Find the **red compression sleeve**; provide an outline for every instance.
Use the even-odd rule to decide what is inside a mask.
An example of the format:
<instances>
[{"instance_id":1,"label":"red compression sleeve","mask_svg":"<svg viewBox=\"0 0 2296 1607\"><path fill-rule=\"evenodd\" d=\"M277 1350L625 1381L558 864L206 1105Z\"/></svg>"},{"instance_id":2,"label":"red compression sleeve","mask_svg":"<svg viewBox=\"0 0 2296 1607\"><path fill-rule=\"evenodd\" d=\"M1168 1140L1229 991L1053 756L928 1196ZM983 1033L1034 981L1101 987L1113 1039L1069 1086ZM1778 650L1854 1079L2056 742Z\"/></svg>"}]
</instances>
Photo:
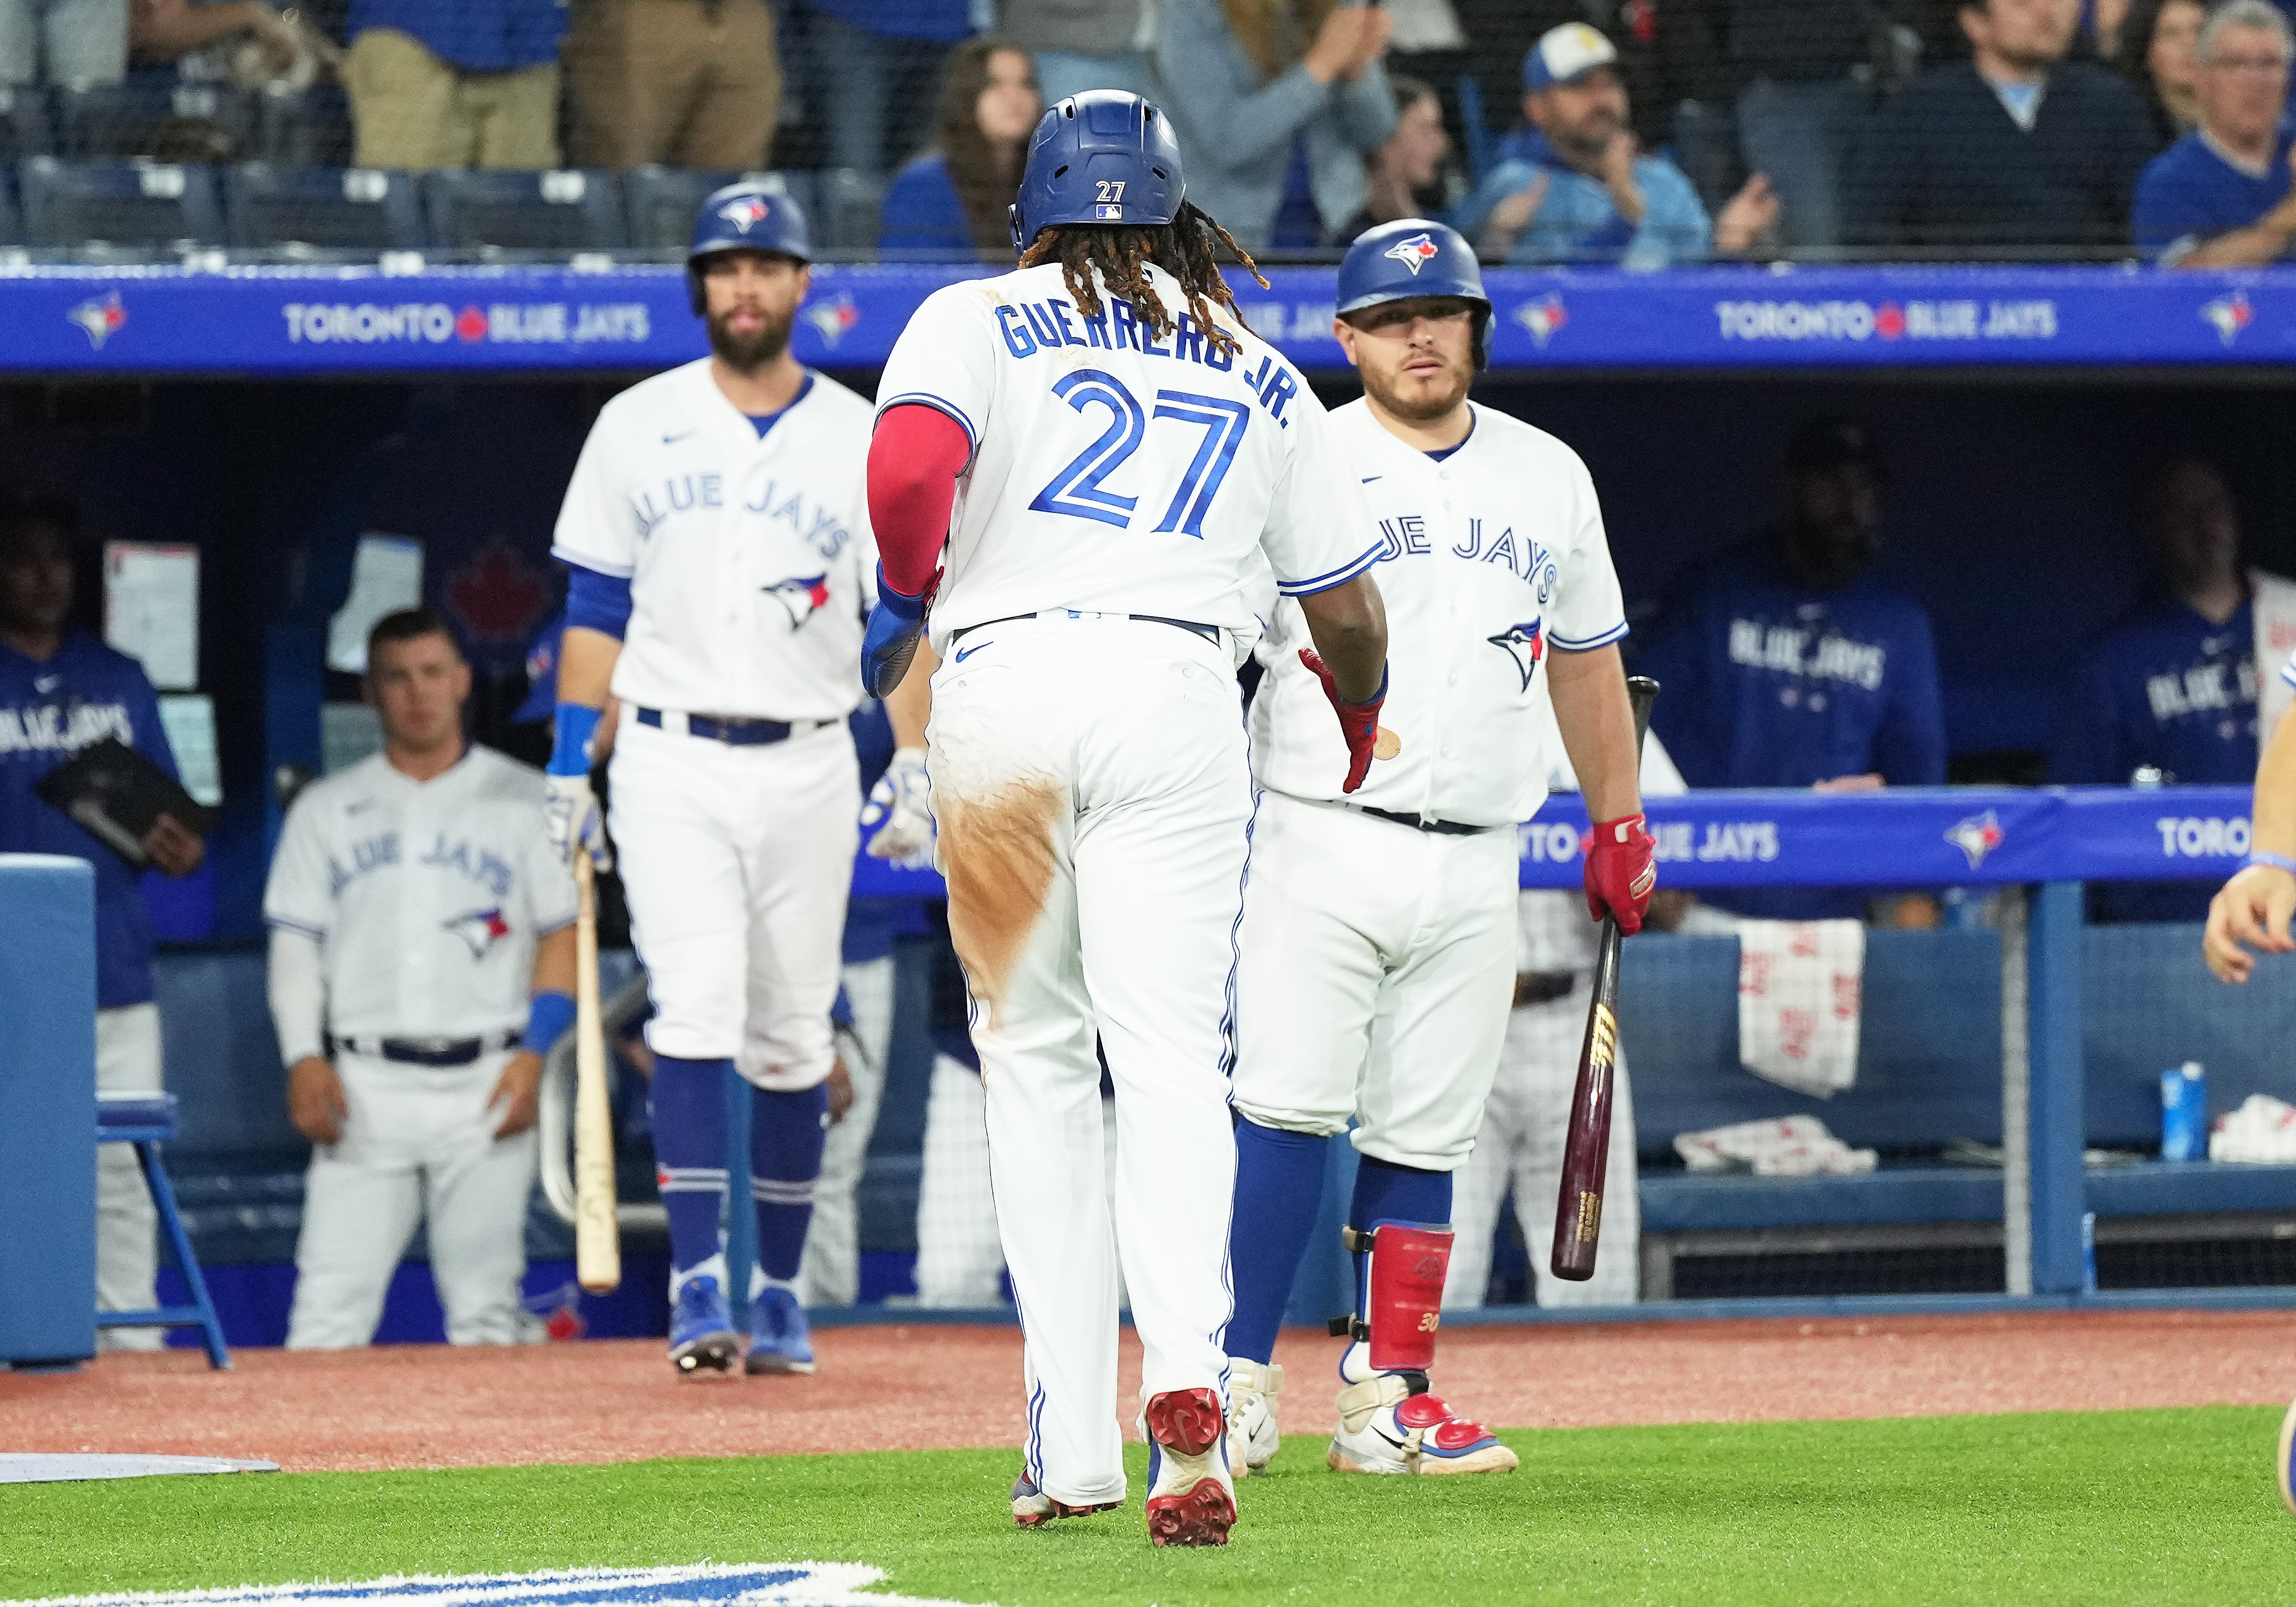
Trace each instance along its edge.
<instances>
[{"instance_id":1,"label":"red compression sleeve","mask_svg":"<svg viewBox=\"0 0 2296 1607\"><path fill-rule=\"evenodd\" d=\"M967 432L946 413L924 404L909 404L890 408L879 419L872 439L867 465L868 505L887 585L908 596L921 596L932 585L947 534L957 477L972 455Z\"/></svg>"}]
</instances>

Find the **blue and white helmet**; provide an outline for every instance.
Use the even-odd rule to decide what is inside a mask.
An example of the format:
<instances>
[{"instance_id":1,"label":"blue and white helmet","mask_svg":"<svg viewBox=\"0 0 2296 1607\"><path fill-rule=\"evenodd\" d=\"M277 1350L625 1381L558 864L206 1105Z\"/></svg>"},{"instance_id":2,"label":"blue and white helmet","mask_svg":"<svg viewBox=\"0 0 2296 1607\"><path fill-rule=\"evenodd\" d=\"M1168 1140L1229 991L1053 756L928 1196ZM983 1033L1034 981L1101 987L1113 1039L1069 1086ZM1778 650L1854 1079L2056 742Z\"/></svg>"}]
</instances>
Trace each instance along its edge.
<instances>
[{"instance_id":1,"label":"blue and white helmet","mask_svg":"<svg viewBox=\"0 0 2296 1607\"><path fill-rule=\"evenodd\" d=\"M1463 236L1447 225L1423 218L1406 218L1366 230L1349 249L1338 271L1336 312L1342 316L1388 302L1412 298L1449 297L1469 301L1478 307L1475 347L1478 370L1488 364L1493 309L1483 283L1479 260Z\"/></svg>"},{"instance_id":2,"label":"blue and white helmet","mask_svg":"<svg viewBox=\"0 0 2296 1607\"><path fill-rule=\"evenodd\" d=\"M1015 252L1023 252L1044 227L1059 224L1168 225L1176 219L1185 196L1185 175L1178 145L1165 114L1144 99L1125 92L1096 89L1065 99L1046 111L1031 137L1024 173L1010 213Z\"/></svg>"}]
</instances>

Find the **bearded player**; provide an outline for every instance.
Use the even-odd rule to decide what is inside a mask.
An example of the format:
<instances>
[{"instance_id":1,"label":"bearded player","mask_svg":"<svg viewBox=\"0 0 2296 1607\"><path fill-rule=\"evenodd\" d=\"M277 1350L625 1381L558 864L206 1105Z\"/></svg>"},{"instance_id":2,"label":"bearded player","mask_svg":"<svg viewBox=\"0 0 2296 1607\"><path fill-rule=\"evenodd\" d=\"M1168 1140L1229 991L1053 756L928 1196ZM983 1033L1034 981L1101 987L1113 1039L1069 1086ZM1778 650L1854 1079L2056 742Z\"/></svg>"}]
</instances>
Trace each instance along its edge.
<instances>
[{"instance_id":1,"label":"bearded player","mask_svg":"<svg viewBox=\"0 0 2296 1607\"><path fill-rule=\"evenodd\" d=\"M809 281L805 220L778 192L743 183L709 196L698 215L687 267L694 311L705 318L712 355L645 380L608 402L583 448L556 528L554 554L571 570L549 779L552 839L566 853L600 850L600 820L588 779L592 742L609 694L622 705L608 774L621 873L652 998L652 1128L672 1251L670 1356L677 1368L809 1374L815 1359L796 1285L828 1120L826 1083L836 1061L831 1019L856 839L857 759L846 717L857 704L862 619L873 600L874 549L862 498L869 404L791 355L788 334ZM736 1073L754 1087L748 1184L758 1218L758 1265L728 1269L718 1234L727 1181L726 1089ZM728 1306L734 1276L751 1295L750 1333L734 1328Z\"/></svg>"},{"instance_id":2,"label":"bearded player","mask_svg":"<svg viewBox=\"0 0 2296 1607\"><path fill-rule=\"evenodd\" d=\"M1268 668L1250 714L1259 787L1241 937L1233 1319L1229 1328L1235 1453L1261 1468L1275 1453L1274 1341L1319 1205L1327 1138L1349 1130L1361 1159L1345 1234L1357 1262L1357 1305L1340 1366L1340 1428L1326 1459L1334 1471L1389 1473L1503 1472L1516 1466L1514 1453L1431 1392L1428 1373L1451 1241L1452 1174L1472 1150L1505 1040L1515 976L1516 830L1546 796L1547 699L1596 826L1585 877L1589 909L1637 930L1653 883L1652 846L1640 812L1634 730L1617 643L1628 632L1595 490L1578 457L1553 436L1467 400L1472 379L1487 361L1492 312L1473 253L1453 230L1414 218L1362 235L1341 266L1336 333L1366 393L1331 418L1375 520L1376 577L1389 613L1391 682L1383 718L1401 747L1353 793L1334 785L1342 758L1306 647L1309 624L1295 602L1282 602L1259 654Z\"/></svg>"},{"instance_id":3,"label":"bearded player","mask_svg":"<svg viewBox=\"0 0 2296 1607\"><path fill-rule=\"evenodd\" d=\"M869 467L869 501L883 565L865 657L871 689L883 695L906 672L929 608L935 654L929 766L950 893L950 929L972 999L1001 1237L1023 1323L1029 1437L1012 1510L1024 1526L1120 1505L1125 1494L1117 1392L1117 1251L1144 1350L1143 1424L1152 1445L1148 1523L1156 1544L1224 1544L1235 1514L1224 1431L1228 1230L1234 1156L1228 1098L1230 983L1252 790L1234 673L1259 630L1250 601L1270 569L1322 664L1330 789L1353 788L1370 763L1384 679L1385 626L1366 571L1380 547L1328 418L1295 369L1242 328L1212 254L1226 237L1185 200L1181 154L1158 109L1128 94L1093 91L1055 105L1034 134L1013 218L1020 271L939 290L918 309L886 364ZM1113 1081L1118 1137L1111 1237L1095 1031Z\"/></svg>"}]
</instances>

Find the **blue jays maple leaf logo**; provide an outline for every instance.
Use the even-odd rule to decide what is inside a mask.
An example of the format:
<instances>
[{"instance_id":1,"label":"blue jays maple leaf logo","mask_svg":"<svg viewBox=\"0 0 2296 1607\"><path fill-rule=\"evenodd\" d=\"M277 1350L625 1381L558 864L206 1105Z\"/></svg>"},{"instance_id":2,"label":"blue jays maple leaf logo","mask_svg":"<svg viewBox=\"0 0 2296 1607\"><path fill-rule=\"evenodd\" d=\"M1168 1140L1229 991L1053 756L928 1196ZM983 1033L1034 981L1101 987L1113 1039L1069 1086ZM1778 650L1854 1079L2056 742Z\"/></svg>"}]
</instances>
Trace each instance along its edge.
<instances>
[{"instance_id":1,"label":"blue jays maple leaf logo","mask_svg":"<svg viewBox=\"0 0 2296 1607\"><path fill-rule=\"evenodd\" d=\"M788 610L793 630L801 627L829 601L829 589L825 574L794 577L768 584L762 589Z\"/></svg>"},{"instance_id":2,"label":"blue jays maple leaf logo","mask_svg":"<svg viewBox=\"0 0 2296 1607\"><path fill-rule=\"evenodd\" d=\"M1964 852L1972 871L1980 868L1985 859L2005 841L2005 834L1995 811L1988 810L1981 814L1965 819L1956 823L1945 833L1946 839Z\"/></svg>"},{"instance_id":3,"label":"blue jays maple leaf logo","mask_svg":"<svg viewBox=\"0 0 2296 1607\"><path fill-rule=\"evenodd\" d=\"M1527 692L1546 651L1541 619L1513 624L1505 632L1486 638L1490 643L1505 650L1514 663L1521 675L1521 689Z\"/></svg>"},{"instance_id":4,"label":"blue jays maple leaf logo","mask_svg":"<svg viewBox=\"0 0 2296 1607\"><path fill-rule=\"evenodd\" d=\"M770 215L771 209L767 202L758 196L747 196L734 200L718 209L718 216L734 225L740 232L746 234L753 225L762 222Z\"/></svg>"},{"instance_id":5,"label":"blue jays maple leaf logo","mask_svg":"<svg viewBox=\"0 0 2296 1607\"><path fill-rule=\"evenodd\" d=\"M1413 237L1395 243L1383 253L1386 257L1398 261L1415 278L1422 267L1439 255L1439 249L1432 241L1431 234L1423 232Z\"/></svg>"},{"instance_id":6,"label":"blue jays maple leaf logo","mask_svg":"<svg viewBox=\"0 0 2296 1607\"><path fill-rule=\"evenodd\" d=\"M470 948L474 958L483 958L495 943L508 936L511 929L499 907L472 910L454 917L443 923L444 929L462 938Z\"/></svg>"}]
</instances>

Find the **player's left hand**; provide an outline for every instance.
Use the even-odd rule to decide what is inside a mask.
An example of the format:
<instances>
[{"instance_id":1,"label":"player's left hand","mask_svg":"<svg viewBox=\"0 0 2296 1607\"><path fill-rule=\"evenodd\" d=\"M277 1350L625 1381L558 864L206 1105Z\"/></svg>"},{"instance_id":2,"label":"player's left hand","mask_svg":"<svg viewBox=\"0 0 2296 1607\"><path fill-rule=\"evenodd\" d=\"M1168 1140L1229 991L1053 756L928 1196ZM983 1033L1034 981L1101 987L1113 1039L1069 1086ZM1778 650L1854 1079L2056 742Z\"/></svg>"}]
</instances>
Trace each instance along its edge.
<instances>
[{"instance_id":1,"label":"player's left hand","mask_svg":"<svg viewBox=\"0 0 2296 1607\"><path fill-rule=\"evenodd\" d=\"M925 749L911 747L897 750L884 773L873 789L859 818L865 835L867 853L912 870L929 868L935 837L931 791Z\"/></svg>"},{"instance_id":2,"label":"player's left hand","mask_svg":"<svg viewBox=\"0 0 2296 1607\"><path fill-rule=\"evenodd\" d=\"M2296 950L2296 940L2291 936L2291 915L2296 915L2296 876L2274 865L2251 864L2234 875L2212 899L2204 928L2203 957L2211 972L2226 983L2247 983L2256 962L2247 945L2265 953L2285 953Z\"/></svg>"},{"instance_id":3,"label":"player's left hand","mask_svg":"<svg viewBox=\"0 0 2296 1607\"><path fill-rule=\"evenodd\" d=\"M511 1055L488 1097L488 1107L503 1113L494 1133L497 1139L511 1138L536 1125L538 1110L538 1087L543 1067L542 1056L522 1048Z\"/></svg>"},{"instance_id":4,"label":"player's left hand","mask_svg":"<svg viewBox=\"0 0 2296 1607\"><path fill-rule=\"evenodd\" d=\"M931 588L915 596L906 595L887 584L881 564L878 573L878 600L868 617L862 653L863 684L871 696L882 698L898 687L906 673L922 635Z\"/></svg>"},{"instance_id":5,"label":"player's left hand","mask_svg":"<svg viewBox=\"0 0 2296 1607\"><path fill-rule=\"evenodd\" d=\"M1338 717L1349 755L1349 765L1342 787L1343 793L1353 793L1362 785L1373 760L1379 730L1379 718L1388 687L1388 675L1384 665L1379 687L1371 698L1359 704L1348 701L1338 689L1334 676L1319 656L1310 649L1299 651L1300 663L1317 677Z\"/></svg>"},{"instance_id":6,"label":"player's left hand","mask_svg":"<svg viewBox=\"0 0 2296 1607\"><path fill-rule=\"evenodd\" d=\"M598 869L611 869L611 857L604 844L603 817L587 775L545 774L545 806L546 828L552 847L570 868L578 848L590 852Z\"/></svg>"},{"instance_id":7,"label":"player's left hand","mask_svg":"<svg viewBox=\"0 0 2296 1607\"><path fill-rule=\"evenodd\" d=\"M1582 877L1591 917L1598 921L1606 912L1615 917L1621 934L1632 935L1639 931L1655 885L1654 842L1645 828L1644 818L1640 812L1595 824Z\"/></svg>"},{"instance_id":8,"label":"player's left hand","mask_svg":"<svg viewBox=\"0 0 2296 1607\"><path fill-rule=\"evenodd\" d=\"M203 839L168 814L160 813L142 842L154 866L169 877L181 877L197 869L204 858Z\"/></svg>"}]
</instances>

